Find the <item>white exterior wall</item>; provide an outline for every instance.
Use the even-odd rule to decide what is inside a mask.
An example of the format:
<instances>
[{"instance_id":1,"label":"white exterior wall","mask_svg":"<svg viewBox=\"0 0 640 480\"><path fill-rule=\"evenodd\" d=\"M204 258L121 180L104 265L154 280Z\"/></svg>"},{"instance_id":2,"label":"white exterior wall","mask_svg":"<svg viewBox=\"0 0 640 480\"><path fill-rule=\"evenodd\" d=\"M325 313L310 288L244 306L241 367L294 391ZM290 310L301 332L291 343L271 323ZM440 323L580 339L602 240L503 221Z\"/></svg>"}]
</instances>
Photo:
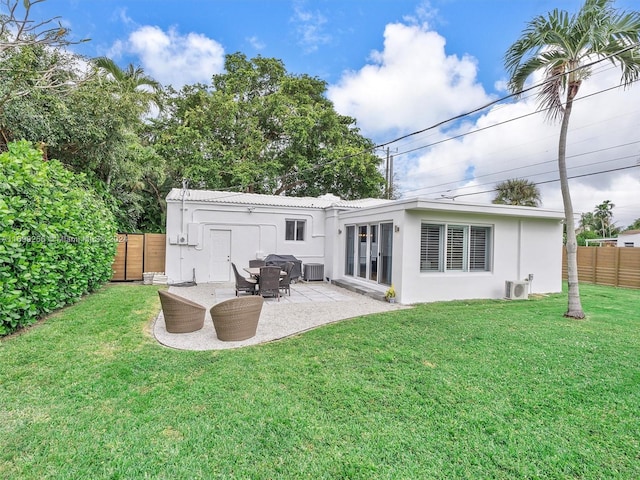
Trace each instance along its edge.
<instances>
[{"instance_id":1,"label":"white exterior wall","mask_svg":"<svg viewBox=\"0 0 640 480\"><path fill-rule=\"evenodd\" d=\"M486 298L503 298L505 294L505 280L523 280L532 274L533 280L530 285L531 293L543 293L560 292L562 285L562 225L557 218L543 219L497 215L462 213L451 211L409 210L395 209L390 205L365 212L348 212L341 215L339 227L343 232L333 253L339 259L334 278L342 278L365 283L362 279L344 275L345 251L345 229L347 225L369 224L383 222L392 222L398 227L393 236L393 254L392 281L397 293L398 302L406 304L446 300ZM420 272L420 246L421 226L423 222L442 224L480 225L492 227L492 267L490 272ZM378 289L384 291L388 286L378 285ZM372 287L377 285L365 282Z\"/></svg>"},{"instance_id":2,"label":"white exterior wall","mask_svg":"<svg viewBox=\"0 0 640 480\"><path fill-rule=\"evenodd\" d=\"M640 233L636 233L630 234L621 233L617 238L617 247L625 247L625 243L633 243L633 247L640 247Z\"/></svg>"},{"instance_id":3,"label":"white exterior wall","mask_svg":"<svg viewBox=\"0 0 640 480\"><path fill-rule=\"evenodd\" d=\"M324 276L332 280L344 278L384 292L388 286L354 276L344 276L346 226L393 223L392 281L397 293L398 302L405 304L456 299L504 298L506 280L524 280L533 274L533 280L529 285L531 293L545 293L560 292L562 285L562 213L539 209L408 199L365 208L352 208L323 205L298 206L213 202L188 198L184 200L167 200L167 236L166 273L171 284L192 280L194 269L196 282L233 281L232 262L241 270L248 265L250 259L262 258L270 254L292 254L304 263L324 263ZM442 224L483 225L492 227L492 269L487 272L420 272L420 246L421 226L423 222ZM286 220L305 220L305 241L285 241Z\"/></svg>"},{"instance_id":4,"label":"white exterior wall","mask_svg":"<svg viewBox=\"0 0 640 480\"><path fill-rule=\"evenodd\" d=\"M234 262L241 273L243 267L247 267L250 259L262 258L270 254L284 254L293 255L304 263L324 263L325 239L325 214L323 209L256 206L250 209L245 205L225 205L185 200L184 206L184 218L181 213L182 205L180 201L167 201L167 230L166 273L171 284L192 280L194 268L197 283L217 281L231 281L235 278L229 262ZM285 241L285 226L286 220L305 220L305 241ZM222 267L215 260L215 256L222 254L220 244L214 245L212 235L220 235L229 237L228 265ZM187 244L176 244L177 239L180 234L186 235Z\"/></svg>"},{"instance_id":5,"label":"white exterior wall","mask_svg":"<svg viewBox=\"0 0 640 480\"><path fill-rule=\"evenodd\" d=\"M535 279L530 285L531 293L543 293L560 292L562 285L562 224L556 220L545 220L435 212L408 212L403 239L405 250L402 272L402 295L399 301L403 303L411 303L448 300L494 298L505 298L505 280L525 280L531 273ZM419 263L420 253L420 230L422 222L488 226L492 226L492 269L487 272L421 272Z\"/></svg>"}]
</instances>

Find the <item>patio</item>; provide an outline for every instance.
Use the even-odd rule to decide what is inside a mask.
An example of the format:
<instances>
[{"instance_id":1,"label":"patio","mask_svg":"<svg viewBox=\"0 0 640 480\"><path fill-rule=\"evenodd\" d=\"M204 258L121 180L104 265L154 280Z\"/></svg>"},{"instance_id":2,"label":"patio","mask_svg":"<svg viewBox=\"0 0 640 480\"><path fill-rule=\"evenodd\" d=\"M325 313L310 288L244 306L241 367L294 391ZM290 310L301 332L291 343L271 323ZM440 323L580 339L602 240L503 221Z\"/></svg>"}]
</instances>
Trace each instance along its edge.
<instances>
[{"instance_id":1,"label":"patio","mask_svg":"<svg viewBox=\"0 0 640 480\"><path fill-rule=\"evenodd\" d=\"M207 308L204 327L196 332L176 334L167 333L162 310L153 324L153 333L158 342L168 347L185 350L206 350L229 349L259 344L284 338L327 324L364 315L407 308L397 304L391 304L370 298L327 283L315 282L311 283L299 282L291 285L291 295L281 296L279 301L275 298L265 298L256 335L248 340L233 342L218 341L208 309L214 305L225 300L235 297L234 283L206 283L191 287L170 287L169 291L203 305Z\"/></svg>"}]
</instances>

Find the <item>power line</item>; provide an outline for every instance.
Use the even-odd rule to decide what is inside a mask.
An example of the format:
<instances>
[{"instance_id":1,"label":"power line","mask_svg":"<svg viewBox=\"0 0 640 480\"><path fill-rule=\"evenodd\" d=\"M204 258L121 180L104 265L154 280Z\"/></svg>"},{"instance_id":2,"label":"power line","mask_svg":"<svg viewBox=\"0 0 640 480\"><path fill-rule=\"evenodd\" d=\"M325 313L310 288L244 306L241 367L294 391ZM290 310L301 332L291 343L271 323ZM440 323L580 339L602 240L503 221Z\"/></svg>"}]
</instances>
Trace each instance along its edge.
<instances>
[{"instance_id":1,"label":"power line","mask_svg":"<svg viewBox=\"0 0 640 480\"><path fill-rule=\"evenodd\" d=\"M557 159L554 159L527 165L476 176L473 179L477 179L489 176L497 175L523 169L557 162ZM607 151L632 145L639 144L640 140L627 143L621 144L568 156L565 158L570 159ZM402 193L414 192L422 190L430 189L452 184L459 183L460 179L429 186L425 186L414 189L406 190ZM632 157L630 156L623 157L620 157L590 164L575 166L570 168L579 168L600 163L605 163ZM531 176L535 176L554 172L544 172L542 173L529 175ZM440 191L432 192L430 194L440 193ZM472 188L470 187L459 187L462 188Z\"/></svg>"},{"instance_id":2,"label":"power line","mask_svg":"<svg viewBox=\"0 0 640 480\"><path fill-rule=\"evenodd\" d=\"M567 177L567 179L572 179L585 177L597 175L630 169L640 167L640 164L633 165L606 170L584 174L571 176ZM494 189L477 192L474 192L456 195L447 198L455 199L459 197L475 195L487 193L492 193L498 189ZM535 185L539 185L557 182L561 179L554 179L552 180L542 181L538 182L534 182Z\"/></svg>"}]
</instances>

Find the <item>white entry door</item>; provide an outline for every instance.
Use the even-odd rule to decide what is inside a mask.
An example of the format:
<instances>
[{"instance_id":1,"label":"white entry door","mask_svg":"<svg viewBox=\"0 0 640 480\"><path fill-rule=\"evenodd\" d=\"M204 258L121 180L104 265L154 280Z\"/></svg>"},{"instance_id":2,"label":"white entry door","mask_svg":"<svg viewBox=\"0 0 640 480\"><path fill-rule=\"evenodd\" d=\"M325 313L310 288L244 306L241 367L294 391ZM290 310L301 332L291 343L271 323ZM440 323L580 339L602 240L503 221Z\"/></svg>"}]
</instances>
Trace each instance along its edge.
<instances>
[{"instance_id":1,"label":"white entry door","mask_svg":"<svg viewBox=\"0 0 640 480\"><path fill-rule=\"evenodd\" d=\"M227 230L211 230L210 239L210 254L209 277L209 282L226 282L230 281L230 272L231 268L230 263L231 231Z\"/></svg>"}]
</instances>

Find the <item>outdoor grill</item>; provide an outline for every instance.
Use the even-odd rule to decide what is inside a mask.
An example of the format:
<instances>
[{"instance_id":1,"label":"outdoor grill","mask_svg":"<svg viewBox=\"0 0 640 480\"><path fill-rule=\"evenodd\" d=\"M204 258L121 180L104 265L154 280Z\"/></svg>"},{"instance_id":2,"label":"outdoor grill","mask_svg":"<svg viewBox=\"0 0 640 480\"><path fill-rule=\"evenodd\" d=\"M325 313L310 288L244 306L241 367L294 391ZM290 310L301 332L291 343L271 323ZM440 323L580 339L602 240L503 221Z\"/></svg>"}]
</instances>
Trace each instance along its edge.
<instances>
[{"instance_id":1,"label":"outdoor grill","mask_svg":"<svg viewBox=\"0 0 640 480\"><path fill-rule=\"evenodd\" d=\"M294 263L294 267L291 273L290 277L292 281L299 279L302 275L302 262L292 255L288 255L270 254L265 259L266 265L271 266L278 266L283 267L285 263L290 262Z\"/></svg>"}]
</instances>

